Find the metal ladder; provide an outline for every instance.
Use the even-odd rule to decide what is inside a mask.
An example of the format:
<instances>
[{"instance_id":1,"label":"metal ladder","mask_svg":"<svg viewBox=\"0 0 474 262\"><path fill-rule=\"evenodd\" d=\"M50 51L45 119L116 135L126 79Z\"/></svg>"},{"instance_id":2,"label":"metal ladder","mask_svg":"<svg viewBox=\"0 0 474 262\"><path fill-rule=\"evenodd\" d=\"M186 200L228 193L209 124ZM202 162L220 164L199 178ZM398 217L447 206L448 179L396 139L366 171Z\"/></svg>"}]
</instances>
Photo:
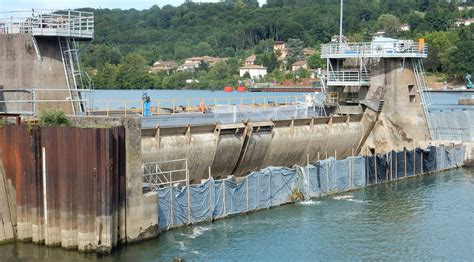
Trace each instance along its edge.
<instances>
[{"instance_id":1,"label":"metal ladder","mask_svg":"<svg viewBox=\"0 0 474 262\"><path fill-rule=\"evenodd\" d=\"M430 92L428 92L428 87L426 83L426 80L424 76L424 68L422 60L418 58L413 58L412 61L414 72L414 74L419 94L423 108L428 127L429 133L431 137L433 136L428 108L432 103L432 100Z\"/></svg>"},{"instance_id":2,"label":"metal ladder","mask_svg":"<svg viewBox=\"0 0 474 262\"><path fill-rule=\"evenodd\" d=\"M82 76L80 64L79 55L77 47L77 43L73 39L66 37L58 37L58 38L63 66L70 97L72 110L74 115L76 115L81 112L85 112L84 104L82 102L81 94L78 90L89 88L89 83L84 81Z\"/></svg>"}]
</instances>

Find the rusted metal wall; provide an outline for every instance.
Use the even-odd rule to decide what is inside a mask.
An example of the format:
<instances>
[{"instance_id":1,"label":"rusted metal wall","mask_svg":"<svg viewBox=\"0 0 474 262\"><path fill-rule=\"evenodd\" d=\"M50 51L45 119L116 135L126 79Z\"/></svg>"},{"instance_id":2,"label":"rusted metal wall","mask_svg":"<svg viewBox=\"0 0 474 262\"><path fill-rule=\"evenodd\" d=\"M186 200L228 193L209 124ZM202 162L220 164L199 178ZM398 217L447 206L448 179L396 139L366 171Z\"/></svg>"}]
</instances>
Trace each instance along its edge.
<instances>
[{"instance_id":1,"label":"rusted metal wall","mask_svg":"<svg viewBox=\"0 0 474 262\"><path fill-rule=\"evenodd\" d=\"M59 245L66 248L107 253L116 245L120 237L120 210L125 207L125 162L124 131L123 127L93 129L87 128L45 127L29 129L23 125L11 125L0 129L0 147L3 153L2 158L7 179L11 180L16 194L16 203L18 234L18 239L44 242L48 245ZM46 185L43 184L43 155L45 159L45 173ZM45 211L43 186L46 186L46 200L47 214Z\"/></svg>"}]
</instances>

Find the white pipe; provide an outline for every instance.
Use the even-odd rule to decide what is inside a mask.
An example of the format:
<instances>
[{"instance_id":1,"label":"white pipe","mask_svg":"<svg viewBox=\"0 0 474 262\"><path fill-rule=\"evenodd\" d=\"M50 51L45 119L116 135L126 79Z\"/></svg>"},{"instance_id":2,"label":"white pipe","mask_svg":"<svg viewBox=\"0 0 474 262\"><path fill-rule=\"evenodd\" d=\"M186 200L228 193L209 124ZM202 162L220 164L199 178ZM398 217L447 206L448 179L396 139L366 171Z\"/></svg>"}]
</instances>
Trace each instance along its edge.
<instances>
[{"instance_id":1,"label":"white pipe","mask_svg":"<svg viewBox=\"0 0 474 262\"><path fill-rule=\"evenodd\" d=\"M47 203L47 195L46 176L46 152L45 147L42 147L42 166L43 186L43 193L44 213L44 224L45 240L45 244L48 244L48 222Z\"/></svg>"}]
</instances>

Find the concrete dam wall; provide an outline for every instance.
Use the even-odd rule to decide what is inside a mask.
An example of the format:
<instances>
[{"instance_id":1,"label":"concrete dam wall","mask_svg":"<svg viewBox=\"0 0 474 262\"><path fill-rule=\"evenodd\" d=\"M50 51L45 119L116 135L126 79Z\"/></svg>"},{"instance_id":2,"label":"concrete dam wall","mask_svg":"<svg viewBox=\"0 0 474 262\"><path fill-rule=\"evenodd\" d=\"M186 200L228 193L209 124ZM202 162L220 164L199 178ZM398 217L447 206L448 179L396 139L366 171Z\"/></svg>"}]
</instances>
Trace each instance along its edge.
<instances>
[{"instance_id":1,"label":"concrete dam wall","mask_svg":"<svg viewBox=\"0 0 474 262\"><path fill-rule=\"evenodd\" d=\"M71 103L66 101L70 95L67 89L67 83L60 51L58 38L36 37L35 42L30 34L0 34L0 101L11 100L20 100L24 101L33 99L33 93L25 91L21 92L13 90L36 89L63 89L60 91L51 92L41 91L37 91L34 98L40 100L61 100L65 102L59 102L49 103L45 102L37 105L37 110L44 108L52 108L61 109L68 114L72 112L72 108ZM29 112L33 111L33 107L32 103L10 103L0 102L0 111L19 112Z\"/></svg>"},{"instance_id":2,"label":"concrete dam wall","mask_svg":"<svg viewBox=\"0 0 474 262\"><path fill-rule=\"evenodd\" d=\"M201 179L208 179L210 171L212 178L224 178L230 175L239 176L244 176L251 172L270 166L292 166L296 164L303 165L327 156L336 156L342 158L353 155L369 128L368 121L363 121L361 114L360 115L344 116L321 118L299 119L225 125L212 125L142 129L142 138L141 143L143 163L149 163L180 159L188 159L191 179L193 183L200 183ZM172 163L166 167L173 170Z\"/></svg>"}]
</instances>

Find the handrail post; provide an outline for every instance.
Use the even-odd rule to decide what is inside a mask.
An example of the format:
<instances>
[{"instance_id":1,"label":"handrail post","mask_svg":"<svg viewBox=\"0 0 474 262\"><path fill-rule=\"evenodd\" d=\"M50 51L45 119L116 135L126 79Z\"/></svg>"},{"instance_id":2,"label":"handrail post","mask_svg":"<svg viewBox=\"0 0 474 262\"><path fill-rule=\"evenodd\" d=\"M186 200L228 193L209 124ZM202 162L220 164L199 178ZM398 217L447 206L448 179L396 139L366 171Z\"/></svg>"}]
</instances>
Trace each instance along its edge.
<instances>
[{"instance_id":1,"label":"handrail post","mask_svg":"<svg viewBox=\"0 0 474 262\"><path fill-rule=\"evenodd\" d=\"M127 103L125 100L124 105L124 114L126 118L127 116Z\"/></svg>"},{"instance_id":2,"label":"handrail post","mask_svg":"<svg viewBox=\"0 0 474 262\"><path fill-rule=\"evenodd\" d=\"M190 114L190 98L188 98L187 101L187 113Z\"/></svg>"}]
</instances>

